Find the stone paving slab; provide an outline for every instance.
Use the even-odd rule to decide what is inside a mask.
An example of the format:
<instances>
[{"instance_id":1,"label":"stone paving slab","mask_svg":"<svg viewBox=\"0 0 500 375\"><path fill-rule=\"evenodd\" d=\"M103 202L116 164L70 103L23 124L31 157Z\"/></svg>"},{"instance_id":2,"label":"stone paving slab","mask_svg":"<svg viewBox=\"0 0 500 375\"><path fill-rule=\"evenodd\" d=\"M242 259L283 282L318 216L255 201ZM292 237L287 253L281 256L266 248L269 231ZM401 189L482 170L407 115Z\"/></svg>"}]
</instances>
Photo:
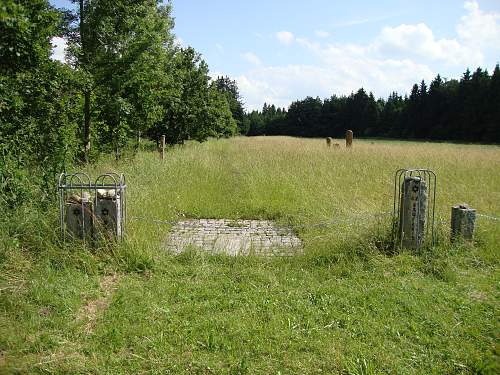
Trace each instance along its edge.
<instances>
[{"instance_id":1,"label":"stone paving slab","mask_svg":"<svg viewBox=\"0 0 500 375\"><path fill-rule=\"evenodd\" d=\"M242 255L279 256L291 256L302 252L302 242L289 228L276 226L274 222L263 220L238 220L216 219L198 219L182 221L176 224L172 229L166 243L166 249L175 253L180 253L190 248L196 248L213 254Z\"/></svg>"}]
</instances>

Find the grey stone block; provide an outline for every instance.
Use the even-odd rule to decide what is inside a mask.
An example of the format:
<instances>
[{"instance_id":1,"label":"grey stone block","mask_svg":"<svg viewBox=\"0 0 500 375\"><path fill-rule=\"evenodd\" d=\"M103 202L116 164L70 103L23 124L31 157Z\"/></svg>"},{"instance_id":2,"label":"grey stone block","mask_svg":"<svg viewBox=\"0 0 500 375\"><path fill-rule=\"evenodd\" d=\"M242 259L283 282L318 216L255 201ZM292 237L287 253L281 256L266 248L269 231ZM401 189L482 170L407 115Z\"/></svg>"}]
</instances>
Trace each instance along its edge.
<instances>
[{"instance_id":1,"label":"grey stone block","mask_svg":"<svg viewBox=\"0 0 500 375\"><path fill-rule=\"evenodd\" d=\"M211 253L224 253L230 255L246 255L253 254L265 256L287 256L302 252L301 240L289 229L274 226L274 222L258 220L220 220L202 219L200 220L184 220L174 226L166 244L166 249L176 252L182 252L188 247L194 245L204 251Z\"/></svg>"},{"instance_id":2,"label":"grey stone block","mask_svg":"<svg viewBox=\"0 0 500 375\"><path fill-rule=\"evenodd\" d=\"M469 241L473 239L475 228L476 210L470 207L466 204L460 204L452 207L451 222L451 237L452 241L453 241L459 238L462 238Z\"/></svg>"},{"instance_id":3,"label":"grey stone block","mask_svg":"<svg viewBox=\"0 0 500 375\"><path fill-rule=\"evenodd\" d=\"M400 206L400 214L399 233L401 242L403 247L412 249L419 248L424 241L427 209L428 200L427 193L427 186L425 180L418 177L406 177L402 184L402 192Z\"/></svg>"}]
</instances>

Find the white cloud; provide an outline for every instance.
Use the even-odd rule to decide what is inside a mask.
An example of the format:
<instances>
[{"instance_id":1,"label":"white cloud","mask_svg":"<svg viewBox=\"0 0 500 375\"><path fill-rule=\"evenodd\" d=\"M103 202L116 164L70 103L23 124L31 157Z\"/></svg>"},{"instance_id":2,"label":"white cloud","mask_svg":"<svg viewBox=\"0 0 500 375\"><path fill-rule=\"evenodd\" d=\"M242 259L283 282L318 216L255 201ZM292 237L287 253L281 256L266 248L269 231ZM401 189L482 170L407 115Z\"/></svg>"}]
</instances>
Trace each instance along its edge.
<instances>
[{"instance_id":1,"label":"white cloud","mask_svg":"<svg viewBox=\"0 0 500 375\"><path fill-rule=\"evenodd\" d=\"M276 88L271 87L270 82L255 77L243 75L236 78L237 84L245 103L246 110L261 109L264 102L271 103L278 105Z\"/></svg>"},{"instance_id":2,"label":"white cloud","mask_svg":"<svg viewBox=\"0 0 500 375\"><path fill-rule=\"evenodd\" d=\"M302 38L295 38L296 42L304 50L300 52L315 56L318 62L314 65L293 64L284 66L259 66L237 77L238 85L245 100L247 109L261 109L263 102L272 103L281 107L286 107L294 100L302 99L307 96L329 97L333 94L342 95L347 95L363 87L369 91L373 91L376 96L386 96L394 90L404 93L416 82L424 79L428 81L434 78L435 74L427 65L414 62L410 59L400 59L384 58L374 55L372 47L353 44L329 44L325 45Z\"/></svg>"},{"instance_id":3,"label":"white cloud","mask_svg":"<svg viewBox=\"0 0 500 375\"><path fill-rule=\"evenodd\" d=\"M331 47L326 51L321 51L323 58L331 58L329 65L325 62L320 65L294 65L267 67L260 67L245 73L237 78L238 85L245 100L247 109L261 109L263 102L272 103L281 107L287 107L293 100L302 99L308 96L330 97L332 94L347 95L363 86L367 91L373 91L376 96L386 96L394 90L404 93L417 81L423 79L430 81L436 74L426 65L418 64L410 60L380 60L367 57L362 58L342 48Z\"/></svg>"},{"instance_id":4,"label":"white cloud","mask_svg":"<svg viewBox=\"0 0 500 375\"><path fill-rule=\"evenodd\" d=\"M481 64L483 60L483 56L480 50L473 46L468 46L461 43L455 39L437 39L434 35L432 30L424 23L413 25L402 24L396 27L384 27L373 43L373 47L383 55L402 55L408 57L415 57L420 59L440 61L454 65L474 65Z\"/></svg>"},{"instance_id":5,"label":"white cloud","mask_svg":"<svg viewBox=\"0 0 500 375\"><path fill-rule=\"evenodd\" d=\"M412 25L403 24L396 27L385 27L373 43L373 48L377 50L383 55L403 55L424 60L439 61L458 66L476 66L484 64L486 54L498 53L500 49L500 12L482 12L477 1L466 1L463 8L468 12L460 20L456 27L457 38L444 38L438 39L427 25L423 23Z\"/></svg>"},{"instance_id":6,"label":"white cloud","mask_svg":"<svg viewBox=\"0 0 500 375\"><path fill-rule=\"evenodd\" d=\"M179 37L175 37L174 40L174 45L178 47L182 47L186 44L185 43L183 39Z\"/></svg>"},{"instance_id":7,"label":"white cloud","mask_svg":"<svg viewBox=\"0 0 500 375\"><path fill-rule=\"evenodd\" d=\"M464 7L468 12L468 14L462 17L460 22L457 26L457 32L460 38L468 45L483 49L488 49L491 51L496 52L500 50L500 13L494 12L486 13L480 10L479 5L476 1L466 1Z\"/></svg>"},{"instance_id":8,"label":"white cloud","mask_svg":"<svg viewBox=\"0 0 500 375\"><path fill-rule=\"evenodd\" d=\"M253 65L261 65L262 63L259 57L253 53L251 52L247 52L243 54L242 53L242 57L248 62Z\"/></svg>"},{"instance_id":9,"label":"white cloud","mask_svg":"<svg viewBox=\"0 0 500 375\"><path fill-rule=\"evenodd\" d=\"M51 39L52 49L52 53L51 57L53 60L57 60L64 63L66 62L65 57L65 53L67 46L67 41L63 38L59 37L55 37Z\"/></svg>"},{"instance_id":10,"label":"white cloud","mask_svg":"<svg viewBox=\"0 0 500 375\"><path fill-rule=\"evenodd\" d=\"M226 74L220 71L216 70L215 71L211 71L209 72L210 82L211 82L215 81L218 77L222 77L226 76Z\"/></svg>"},{"instance_id":11,"label":"white cloud","mask_svg":"<svg viewBox=\"0 0 500 375\"><path fill-rule=\"evenodd\" d=\"M408 58L393 58L381 56L377 53L371 44L366 45L348 44L323 44L311 41L305 38L294 38L302 53L312 56L317 61L314 65L294 64L283 66L259 66L237 77L238 86L245 100L247 109L261 109L264 102L271 103L281 107L286 107L294 100L302 99L307 96L329 97L333 94L342 95L347 95L363 86L367 91L371 91L377 96L386 96L395 90L404 94L414 83L424 79L428 81L435 77L435 73L425 64L416 62Z\"/></svg>"},{"instance_id":12,"label":"white cloud","mask_svg":"<svg viewBox=\"0 0 500 375\"><path fill-rule=\"evenodd\" d=\"M320 30L315 30L315 35L321 38L326 38L330 36L330 33L326 31Z\"/></svg>"},{"instance_id":13,"label":"white cloud","mask_svg":"<svg viewBox=\"0 0 500 375\"><path fill-rule=\"evenodd\" d=\"M276 37L279 41L281 43L287 45L289 45L293 43L295 39L294 34L288 31L281 31L276 33Z\"/></svg>"}]
</instances>

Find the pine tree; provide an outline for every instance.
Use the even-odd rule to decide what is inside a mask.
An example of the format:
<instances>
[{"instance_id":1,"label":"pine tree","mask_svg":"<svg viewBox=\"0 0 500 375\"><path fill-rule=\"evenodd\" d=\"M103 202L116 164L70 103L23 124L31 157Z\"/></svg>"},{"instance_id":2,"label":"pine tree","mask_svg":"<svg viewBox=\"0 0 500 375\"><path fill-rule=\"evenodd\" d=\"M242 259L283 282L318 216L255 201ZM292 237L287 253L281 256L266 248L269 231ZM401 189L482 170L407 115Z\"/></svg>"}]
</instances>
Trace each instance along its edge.
<instances>
[{"instance_id":1,"label":"pine tree","mask_svg":"<svg viewBox=\"0 0 500 375\"><path fill-rule=\"evenodd\" d=\"M491 143L500 143L500 68L499 64L496 64L489 83L486 107L485 125L484 132L481 138L481 141Z\"/></svg>"}]
</instances>

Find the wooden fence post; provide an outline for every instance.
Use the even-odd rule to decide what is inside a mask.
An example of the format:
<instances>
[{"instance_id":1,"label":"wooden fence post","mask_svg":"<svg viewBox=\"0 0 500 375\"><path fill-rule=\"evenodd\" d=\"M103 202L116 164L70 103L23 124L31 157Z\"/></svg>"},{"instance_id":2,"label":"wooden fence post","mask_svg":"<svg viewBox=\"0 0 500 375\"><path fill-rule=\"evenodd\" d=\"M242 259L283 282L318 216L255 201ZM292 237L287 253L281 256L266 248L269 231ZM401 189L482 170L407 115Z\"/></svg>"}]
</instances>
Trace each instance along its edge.
<instances>
[{"instance_id":1,"label":"wooden fence post","mask_svg":"<svg viewBox=\"0 0 500 375\"><path fill-rule=\"evenodd\" d=\"M161 140L160 156L161 160L164 160L165 148L165 135L162 135Z\"/></svg>"}]
</instances>

